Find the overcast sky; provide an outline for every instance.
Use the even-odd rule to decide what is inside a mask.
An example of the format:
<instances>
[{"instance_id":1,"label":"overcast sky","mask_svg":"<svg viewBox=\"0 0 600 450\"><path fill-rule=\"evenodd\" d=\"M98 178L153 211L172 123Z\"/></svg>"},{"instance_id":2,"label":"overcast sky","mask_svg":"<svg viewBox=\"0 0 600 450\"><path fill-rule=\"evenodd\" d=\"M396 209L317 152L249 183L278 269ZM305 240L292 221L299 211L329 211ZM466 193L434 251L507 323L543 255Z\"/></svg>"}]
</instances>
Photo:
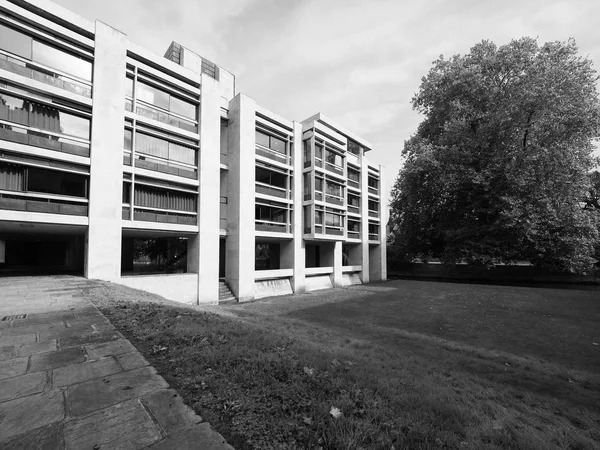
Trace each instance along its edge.
<instances>
[{"instance_id":1,"label":"overcast sky","mask_svg":"<svg viewBox=\"0 0 600 450\"><path fill-rule=\"evenodd\" d=\"M320 111L374 144L369 157L372 162L386 166L387 187L391 187L401 165L400 153L404 142L415 130L421 118L411 107L410 101L435 59L441 54L448 56L467 53L472 46L484 39L490 39L500 46L523 36L539 37L539 43L575 37L581 53L589 56L600 72L600 0L549 1L545 0L433 0L423 1L374 0L54 0L60 4L89 19L99 19L127 34L131 40L162 55L173 39L236 75L236 90L254 98L260 105L289 119L301 121Z\"/></svg>"}]
</instances>

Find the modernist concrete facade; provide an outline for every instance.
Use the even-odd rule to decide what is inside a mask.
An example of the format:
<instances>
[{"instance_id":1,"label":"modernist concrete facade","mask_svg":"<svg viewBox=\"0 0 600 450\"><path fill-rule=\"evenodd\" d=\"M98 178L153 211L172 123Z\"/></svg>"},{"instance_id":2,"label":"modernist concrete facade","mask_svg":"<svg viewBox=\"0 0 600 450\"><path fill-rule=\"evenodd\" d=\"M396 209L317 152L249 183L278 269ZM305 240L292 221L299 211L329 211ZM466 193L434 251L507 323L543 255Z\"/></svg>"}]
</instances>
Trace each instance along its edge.
<instances>
[{"instance_id":1,"label":"modernist concrete facade","mask_svg":"<svg viewBox=\"0 0 600 450\"><path fill-rule=\"evenodd\" d=\"M388 219L382 167L369 163L371 144L320 113L301 122L289 120L263 108L245 94L235 92L234 75L173 41L163 57L130 42L125 34L101 22L90 22L46 0L0 0L0 274L66 271L144 289L172 299L192 303L216 303L231 291L237 301L386 279L385 225Z\"/></svg>"}]
</instances>

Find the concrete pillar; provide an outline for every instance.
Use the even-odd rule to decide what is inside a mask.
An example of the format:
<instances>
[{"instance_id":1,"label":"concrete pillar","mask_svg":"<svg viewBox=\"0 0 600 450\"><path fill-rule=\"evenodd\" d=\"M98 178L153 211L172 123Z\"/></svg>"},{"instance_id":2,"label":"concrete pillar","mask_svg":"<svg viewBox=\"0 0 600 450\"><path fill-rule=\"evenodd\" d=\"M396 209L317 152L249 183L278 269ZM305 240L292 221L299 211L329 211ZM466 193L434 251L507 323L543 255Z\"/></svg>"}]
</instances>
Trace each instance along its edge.
<instances>
[{"instance_id":1,"label":"concrete pillar","mask_svg":"<svg viewBox=\"0 0 600 450\"><path fill-rule=\"evenodd\" d=\"M188 256L195 268L197 261L198 284L198 303L218 303L219 279L220 204L220 135L221 131L220 118L220 99L218 82L205 74L201 75L200 135L199 174L198 218L199 232L197 239L193 239L191 245L188 240L188 250L198 254L196 261L196 256Z\"/></svg>"},{"instance_id":2,"label":"concrete pillar","mask_svg":"<svg viewBox=\"0 0 600 450\"><path fill-rule=\"evenodd\" d=\"M343 243L340 241L335 241L333 244L333 268L332 283L334 287L343 287L342 278L343 274L342 269L343 260L342 255L342 247Z\"/></svg>"},{"instance_id":3,"label":"concrete pillar","mask_svg":"<svg viewBox=\"0 0 600 450\"><path fill-rule=\"evenodd\" d=\"M227 210L228 226L228 236L226 242L226 278L234 294L240 302L254 299L255 231L255 119L256 104L253 100L239 93L229 104L228 149L229 170L228 183L228 206Z\"/></svg>"},{"instance_id":4,"label":"concrete pillar","mask_svg":"<svg viewBox=\"0 0 600 450\"><path fill-rule=\"evenodd\" d=\"M302 128L302 124L294 121L293 125L294 133L294 147L292 163L294 168L293 187L293 205L292 228L293 238L292 245L294 274L292 278L292 290L297 294L305 292L305 274L306 270L305 253L305 243L303 237L303 154Z\"/></svg>"},{"instance_id":5,"label":"concrete pillar","mask_svg":"<svg viewBox=\"0 0 600 450\"><path fill-rule=\"evenodd\" d=\"M86 238L85 277L113 281L120 279L121 266L122 158L124 119L123 101L125 94L126 48L126 35L96 20L94 69L93 67L93 117L91 129L91 165L89 199L89 228Z\"/></svg>"},{"instance_id":6,"label":"concrete pillar","mask_svg":"<svg viewBox=\"0 0 600 450\"><path fill-rule=\"evenodd\" d=\"M360 161L361 165L360 179L361 195L360 205L361 211L361 239L362 259L361 257L362 271L361 277L363 283L368 283L370 279L369 259L370 261L368 238L369 240L368 231L368 162L363 153L361 155Z\"/></svg>"},{"instance_id":7,"label":"concrete pillar","mask_svg":"<svg viewBox=\"0 0 600 450\"><path fill-rule=\"evenodd\" d=\"M379 165L380 181L380 233L381 237L380 256L380 280L387 280L387 226L389 218L388 195L386 181L384 175L384 166Z\"/></svg>"}]
</instances>

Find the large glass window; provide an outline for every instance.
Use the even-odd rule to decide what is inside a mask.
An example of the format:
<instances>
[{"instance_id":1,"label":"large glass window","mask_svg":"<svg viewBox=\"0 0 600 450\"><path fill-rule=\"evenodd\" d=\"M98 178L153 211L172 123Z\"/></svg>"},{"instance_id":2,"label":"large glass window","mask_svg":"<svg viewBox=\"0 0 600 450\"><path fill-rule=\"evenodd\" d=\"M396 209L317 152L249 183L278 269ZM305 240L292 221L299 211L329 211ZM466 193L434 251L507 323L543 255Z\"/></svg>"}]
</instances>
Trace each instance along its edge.
<instances>
[{"instance_id":1,"label":"large glass window","mask_svg":"<svg viewBox=\"0 0 600 450\"><path fill-rule=\"evenodd\" d=\"M4 163L0 163L0 190L20 191L24 191L25 172L23 167Z\"/></svg>"},{"instance_id":2,"label":"large glass window","mask_svg":"<svg viewBox=\"0 0 600 450\"><path fill-rule=\"evenodd\" d=\"M170 111L193 120L197 120L197 108L195 104L188 102L160 89L140 81L137 82L137 99L165 110Z\"/></svg>"},{"instance_id":3,"label":"large glass window","mask_svg":"<svg viewBox=\"0 0 600 450\"><path fill-rule=\"evenodd\" d=\"M326 151L326 162L333 164L337 166L342 166L343 164L342 160L342 156L334 152L328 151Z\"/></svg>"},{"instance_id":4,"label":"large glass window","mask_svg":"<svg viewBox=\"0 0 600 450\"><path fill-rule=\"evenodd\" d=\"M61 172L38 168L30 167L27 170L27 190L33 192L72 196L86 198L86 186L87 176L78 174Z\"/></svg>"},{"instance_id":5,"label":"large glass window","mask_svg":"<svg viewBox=\"0 0 600 450\"><path fill-rule=\"evenodd\" d=\"M25 34L8 27L4 25L0 25L0 48L13 54L75 76L87 81L91 81L92 75L92 66L91 62L47 44L39 41Z\"/></svg>"},{"instance_id":6,"label":"large glass window","mask_svg":"<svg viewBox=\"0 0 600 450\"><path fill-rule=\"evenodd\" d=\"M357 183L359 183L360 179L360 172L357 171L351 168L348 168L347 173L347 175L348 179L353 181Z\"/></svg>"},{"instance_id":7,"label":"large glass window","mask_svg":"<svg viewBox=\"0 0 600 450\"><path fill-rule=\"evenodd\" d=\"M269 221L271 222L286 223L286 215L287 209L282 207L276 207L257 204L255 207L255 216L256 220Z\"/></svg>"},{"instance_id":8,"label":"large glass window","mask_svg":"<svg viewBox=\"0 0 600 450\"><path fill-rule=\"evenodd\" d=\"M190 212L197 212L197 197L195 194L169 190L161 188L137 184L135 185L134 202L135 206Z\"/></svg>"},{"instance_id":9,"label":"large glass window","mask_svg":"<svg viewBox=\"0 0 600 450\"><path fill-rule=\"evenodd\" d=\"M255 270L275 270L280 268L280 244L276 243L257 243L255 249Z\"/></svg>"},{"instance_id":10,"label":"large glass window","mask_svg":"<svg viewBox=\"0 0 600 450\"><path fill-rule=\"evenodd\" d=\"M368 209L371 211L378 211L379 209L379 203L375 201L369 200L368 203Z\"/></svg>"},{"instance_id":11,"label":"large glass window","mask_svg":"<svg viewBox=\"0 0 600 450\"><path fill-rule=\"evenodd\" d=\"M311 149L310 140L304 140L303 142L304 158L304 162L307 162L311 160Z\"/></svg>"},{"instance_id":12,"label":"large glass window","mask_svg":"<svg viewBox=\"0 0 600 450\"><path fill-rule=\"evenodd\" d=\"M257 144L271 149L279 153L286 154L286 142L282 139L265 133L260 131L256 130L255 137Z\"/></svg>"},{"instance_id":13,"label":"large glass window","mask_svg":"<svg viewBox=\"0 0 600 450\"><path fill-rule=\"evenodd\" d=\"M359 156L362 148L358 143L350 139L348 139L348 143L347 148L348 152L353 154Z\"/></svg>"},{"instance_id":14,"label":"large glass window","mask_svg":"<svg viewBox=\"0 0 600 450\"><path fill-rule=\"evenodd\" d=\"M343 197L343 186L336 183L334 183L330 181L329 180L326 184L326 194L338 197Z\"/></svg>"},{"instance_id":15,"label":"large glass window","mask_svg":"<svg viewBox=\"0 0 600 450\"><path fill-rule=\"evenodd\" d=\"M325 212L325 225L327 226L340 227L342 226L342 216L340 215L329 212Z\"/></svg>"},{"instance_id":16,"label":"large glass window","mask_svg":"<svg viewBox=\"0 0 600 450\"><path fill-rule=\"evenodd\" d=\"M127 150L132 150L132 139L133 131L129 129L125 129L124 132L124 149Z\"/></svg>"},{"instance_id":17,"label":"large glass window","mask_svg":"<svg viewBox=\"0 0 600 450\"><path fill-rule=\"evenodd\" d=\"M368 179L368 185L369 187L374 189L378 189L379 183L379 182L376 178L369 176Z\"/></svg>"},{"instance_id":18,"label":"large glass window","mask_svg":"<svg viewBox=\"0 0 600 450\"><path fill-rule=\"evenodd\" d=\"M140 153L152 156L179 162L192 165L196 165L196 150L191 148L156 137L137 132L135 142L135 147L136 153Z\"/></svg>"},{"instance_id":19,"label":"large glass window","mask_svg":"<svg viewBox=\"0 0 600 450\"><path fill-rule=\"evenodd\" d=\"M0 119L56 133L74 136L85 139L89 139L90 135L90 120L67 112L62 111L55 107L27 99L17 97L0 92Z\"/></svg>"},{"instance_id":20,"label":"large glass window","mask_svg":"<svg viewBox=\"0 0 600 450\"><path fill-rule=\"evenodd\" d=\"M277 187L284 189L286 188L286 180L287 176L282 173L269 170L265 168L260 167L256 167L256 181L262 183Z\"/></svg>"}]
</instances>

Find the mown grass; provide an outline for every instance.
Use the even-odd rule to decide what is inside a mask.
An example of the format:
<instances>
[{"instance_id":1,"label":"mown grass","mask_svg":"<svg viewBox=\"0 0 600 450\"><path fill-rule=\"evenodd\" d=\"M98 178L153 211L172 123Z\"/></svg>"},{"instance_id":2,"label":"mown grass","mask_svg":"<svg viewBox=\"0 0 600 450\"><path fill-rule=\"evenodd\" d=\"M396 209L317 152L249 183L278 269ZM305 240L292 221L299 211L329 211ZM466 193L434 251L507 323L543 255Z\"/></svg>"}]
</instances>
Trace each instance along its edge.
<instances>
[{"instance_id":1,"label":"mown grass","mask_svg":"<svg viewBox=\"0 0 600 450\"><path fill-rule=\"evenodd\" d=\"M523 291L516 288L400 282L386 285L399 289L378 291L345 290L276 299L219 309L220 314L160 303L158 297L125 288L108 285L91 293L100 309L131 340L184 399L237 449L494 449L499 448L546 449L600 449L600 359L591 339L598 341L600 304L594 295L567 291ZM330 413L333 406L343 414L335 419ZM568 306L559 304L561 295Z\"/></svg>"}]
</instances>

